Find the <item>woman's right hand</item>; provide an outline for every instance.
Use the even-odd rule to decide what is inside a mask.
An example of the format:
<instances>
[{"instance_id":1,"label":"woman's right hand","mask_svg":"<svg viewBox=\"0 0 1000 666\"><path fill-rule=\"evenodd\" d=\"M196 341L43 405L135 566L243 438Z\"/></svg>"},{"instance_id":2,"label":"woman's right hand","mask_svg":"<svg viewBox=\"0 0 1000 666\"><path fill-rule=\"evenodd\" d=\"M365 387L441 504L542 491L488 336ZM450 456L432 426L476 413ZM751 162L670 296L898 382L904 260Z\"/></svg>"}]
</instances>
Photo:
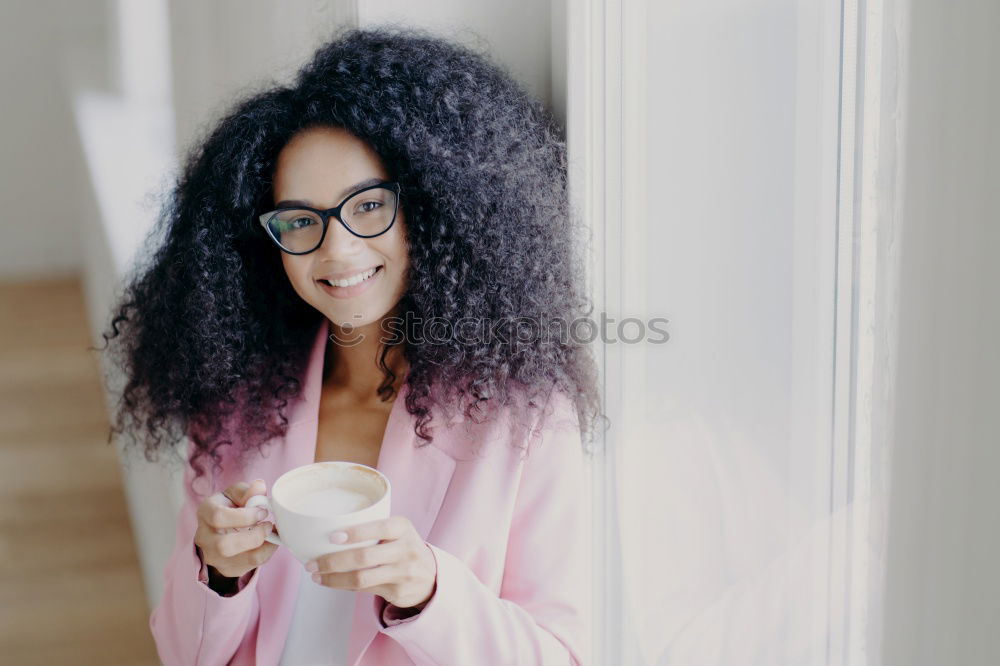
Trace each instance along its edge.
<instances>
[{"instance_id":1,"label":"woman's right hand","mask_svg":"<svg viewBox=\"0 0 1000 666\"><path fill-rule=\"evenodd\" d=\"M266 510L258 508L245 508L245 504L252 496L265 494L266 484L259 479L251 483L239 482L205 499L197 508L198 525L193 540L200 550L204 563L214 568L220 575L230 578L238 578L268 561L278 546L265 540L265 536L273 529L270 521L259 522L266 516Z\"/></svg>"}]
</instances>

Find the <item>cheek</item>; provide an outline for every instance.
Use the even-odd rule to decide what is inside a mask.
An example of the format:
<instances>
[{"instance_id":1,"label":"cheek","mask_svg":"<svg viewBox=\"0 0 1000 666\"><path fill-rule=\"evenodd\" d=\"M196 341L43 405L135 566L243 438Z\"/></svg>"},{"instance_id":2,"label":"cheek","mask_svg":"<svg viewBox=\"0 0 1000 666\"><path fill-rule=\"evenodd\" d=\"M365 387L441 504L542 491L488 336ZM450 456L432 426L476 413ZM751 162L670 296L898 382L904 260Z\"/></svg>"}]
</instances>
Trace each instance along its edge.
<instances>
[{"instance_id":1,"label":"cheek","mask_svg":"<svg viewBox=\"0 0 1000 666\"><path fill-rule=\"evenodd\" d=\"M405 232L405 227L401 225L392 239L391 247L387 249L387 254L392 257L398 265L409 266L409 247L407 238Z\"/></svg>"},{"instance_id":2,"label":"cheek","mask_svg":"<svg viewBox=\"0 0 1000 666\"><path fill-rule=\"evenodd\" d=\"M294 267L288 260L288 255L282 251L282 264L285 271L286 275L293 284L295 283L295 274Z\"/></svg>"},{"instance_id":3,"label":"cheek","mask_svg":"<svg viewBox=\"0 0 1000 666\"><path fill-rule=\"evenodd\" d=\"M409 255L409 251L404 240L394 243L392 247L386 250L385 255L390 257L396 268L395 272L398 280L404 280L409 271L410 266Z\"/></svg>"},{"instance_id":4,"label":"cheek","mask_svg":"<svg viewBox=\"0 0 1000 666\"><path fill-rule=\"evenodd\" d=\"M403 266L409 266L409 255L408 248L402 243L399 247L394 248L394 259L397 264Z\"/></svg>"},{"instance_id":5,"label":"cheek","mask_svg":"<svg viewBox=\"0 0 1000 666\"><path fill-rule=\"evenodd\" d=\"M287 276L292 285L297 289L307 286L305 282L306 278L306 272L303 265L299 262L295 261L295 257L291 256L286 253L282 253L282 263Z\"/></svg>"}]
</instances>

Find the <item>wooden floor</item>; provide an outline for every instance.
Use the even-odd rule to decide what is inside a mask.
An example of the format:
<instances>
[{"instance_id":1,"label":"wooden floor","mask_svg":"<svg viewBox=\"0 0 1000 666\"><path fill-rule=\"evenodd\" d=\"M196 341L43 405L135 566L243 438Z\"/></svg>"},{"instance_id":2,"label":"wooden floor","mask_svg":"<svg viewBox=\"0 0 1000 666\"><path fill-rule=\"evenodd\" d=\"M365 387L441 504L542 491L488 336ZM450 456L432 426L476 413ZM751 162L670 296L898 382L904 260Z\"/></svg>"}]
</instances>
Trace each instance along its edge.
<instances>
[{"instance_id":1,"label":"wooden floor","mask_svg":"<svg viewBox=\"0 0 1000 666\"><path fill-rule=\"evenodd\" d=\"M148 612L114 446L107 444L108 424L102 393L97 353L86 349L93 344L89 336L81 284L76 279L40 282L0 283L0 664L66 664L135 665L159 663L148 626Z\"/></svg>"}]
</instances>

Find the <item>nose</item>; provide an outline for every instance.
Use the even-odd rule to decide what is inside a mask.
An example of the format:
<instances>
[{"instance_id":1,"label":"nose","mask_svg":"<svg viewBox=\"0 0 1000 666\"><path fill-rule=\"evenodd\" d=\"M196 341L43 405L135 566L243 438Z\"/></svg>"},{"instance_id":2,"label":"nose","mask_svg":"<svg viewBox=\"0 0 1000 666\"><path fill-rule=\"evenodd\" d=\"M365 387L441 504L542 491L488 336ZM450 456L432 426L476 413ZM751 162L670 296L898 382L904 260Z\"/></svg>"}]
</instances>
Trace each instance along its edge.
<instances>
[{"instance_id":1,"label":"nose","mask_svg":"<svg viewBox=\"0 0 1000 666\"><path fill-rule=\"evenodd\" d=\"M328 223L326 234L317 252L335 261L339 259L353 256L363 250L365 240L356 236L346 229L342 223L335 217L331 216Z\"/></svg>"}]
</instances>

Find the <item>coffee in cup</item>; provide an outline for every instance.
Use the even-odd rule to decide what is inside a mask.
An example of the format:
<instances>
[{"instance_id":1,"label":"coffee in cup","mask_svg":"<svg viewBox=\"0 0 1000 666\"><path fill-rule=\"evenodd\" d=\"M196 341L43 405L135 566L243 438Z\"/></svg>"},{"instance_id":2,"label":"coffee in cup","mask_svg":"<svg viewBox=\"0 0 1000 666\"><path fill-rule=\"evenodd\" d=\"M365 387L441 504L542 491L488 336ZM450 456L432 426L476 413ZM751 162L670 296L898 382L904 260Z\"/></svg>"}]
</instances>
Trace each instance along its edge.
<instances>
[{"instance_id":1,"label":"coffee in cup","mask_svg":"<svg viewBox=\"0 0 1000 666\"><path fill-rule=\"evenodd\" d=\"M334 531L353 525L384 519L390 517L391 487L387 478L376 469L357 463L342 461L324 461L298 467L286 472L274 482L269 496L255 495L246 502L245 507L262 507L270 511L278 533L267 534L267 541L286 547L303 563L327 553L377 544L377 539L345 544L330 543L329 537Z\"/></svg>"}]
</instances>

